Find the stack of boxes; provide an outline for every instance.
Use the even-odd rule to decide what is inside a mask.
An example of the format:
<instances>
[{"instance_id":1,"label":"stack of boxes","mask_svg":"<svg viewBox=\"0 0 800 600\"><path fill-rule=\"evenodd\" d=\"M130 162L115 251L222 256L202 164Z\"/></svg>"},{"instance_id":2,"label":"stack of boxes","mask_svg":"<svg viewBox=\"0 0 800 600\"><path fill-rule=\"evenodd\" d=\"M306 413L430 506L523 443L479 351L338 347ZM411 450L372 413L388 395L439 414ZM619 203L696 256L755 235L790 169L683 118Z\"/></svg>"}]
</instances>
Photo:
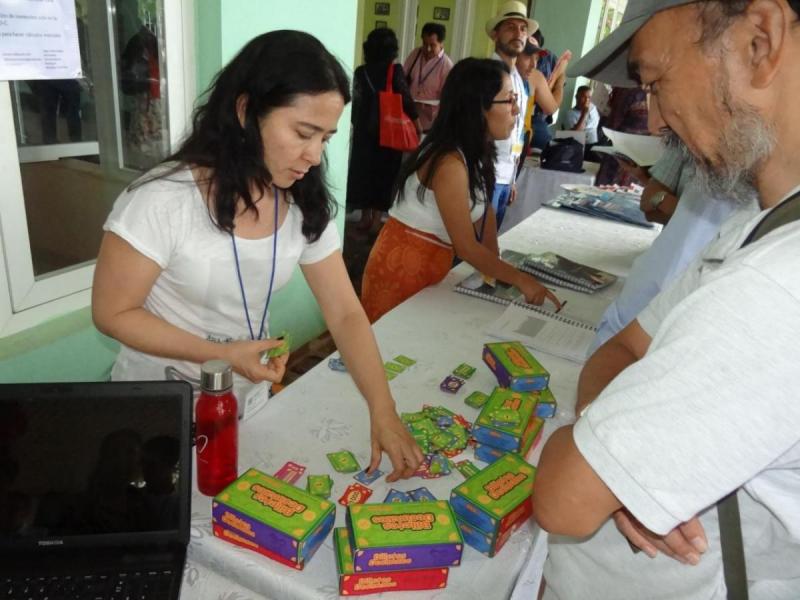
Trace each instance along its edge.
<instances>
[{"instance_id":1,"label":"stack of boxes","mask_svg":"<svg viewBox=\"0 0 800 600\"><path fill-rule=\"evenodd\" d=\"M404 590L437 589L445 586L450 567L460 565L463 546L463 540L452 509L447 501L392 504L369 504L349 505L347 511L347 528L334 531L340 594L351 595Z\"/></svg>"},{"instance_id":2,"label":"stack of boxes","mask_svg":"<svg viewBox=\"0 0 800 600\"><path fill-rule=\"evenodd\" d=\"M214 535L232 543L252 550L298 570L304 567L333 528L335 516L335 505L329 501L310 494L290 484L251 468L216 496L212 503L212 523Z\"/></svg>"},{"instance_id":3,"label":"stack of boxes","mask_svg":"<svg viewBox=\"0 0 800 600\"><path fill-rule=\"evenodd\" d=\"M516 454L506 453L490 465L477 473L452 490L450 501L465 542L491 558L503 547L513 531L528 519L532 513L532 503L531 498L535 473L535 468Z\"/></svg>"}]
</instances>

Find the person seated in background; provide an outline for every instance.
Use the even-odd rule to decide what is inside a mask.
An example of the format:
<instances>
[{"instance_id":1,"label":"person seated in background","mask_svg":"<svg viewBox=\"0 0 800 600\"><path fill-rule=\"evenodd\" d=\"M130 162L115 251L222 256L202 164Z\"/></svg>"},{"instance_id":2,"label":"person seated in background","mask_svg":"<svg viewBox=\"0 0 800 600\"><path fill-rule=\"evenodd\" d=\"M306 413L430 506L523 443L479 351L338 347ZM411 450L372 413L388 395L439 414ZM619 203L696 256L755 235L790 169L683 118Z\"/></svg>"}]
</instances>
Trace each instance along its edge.
<instances>
[{"instance_id":1,"label":"person seated in background","mask_svg":"<svg viewBox=\"0 0 800 600\"><path fill-rule=\"evenodd\" d=\"M421 32L422 45L411 52L408 56L403 66L411 95L415 102L422 130L425 134L430 128L439 110L438 104L433 103L439 101L445 80L453 65L451 58L445 53L443 44L445 39L446 29L444 25L438 23L430 22L424 25Z\"/></svg>"},{"instance_id":2,"label":"person seated in background","mask_svg":"<svg viewBox=\"0 0 800 600\"><path fill-rule=\"evenodd\" d=\"M670 211L670 217L662 231L647 250L636 259L620 293L605 311L589 350L589 355L633 321L655 296L676 280L717 234L722 224L736 209L736 204L728 199L708 196L697 176L692 159L676 147L668 147L660 160L647 171L639 167L631 169L640 181L649 177L642 195L641 203L648 220L655 220L652 214L657 213L659 218ZM631 163L622 163L628 168Z\"/></svg>"},{"instance_id":3,"label":"person seated in background","mask_svg":"<svg viewBox=\"0 0 800 600\"><path fill-rule=\"evenodd\" d=\"M600 116L598 110L592 102L592 91L589 86L583 85L578 88L576 94L576 105L567 113L564 124L565 129L573 131L583 131L585 134L585 156L588 156L591 149L598 141L598 128L600 124Z\"/></svg>"},{"instance_id":4,"label":"person seated in background","mask_svg":"<svg viewBox=\"0 0 800 600\"><path fill-rule=\"evenodd\" d=\"M542 115L548 116L556 112L560 106L562 100L567 67L571 52L565 53L564 60L559 61L555 71L552 71L549 80L536 67L539 57L539 51L529 38L524 50L517 58L515 66L522 79L528 99L525 110L524 123L525 128L522 157L518 166L517 175L521 169L524 159L528 154L534 134L533 127L533 119L537 106Z\"/></svg>"},{"instance_id":5,"label":"person seated in background","mask_svg":"<svg viewBox=\"0 0 800 600\"><path fill-rule=\"evenodd\" d=\"M456 64L448 77L443 90L439 114L429 134L403 164L398 177L395 199L389 213L390 217L378 237L369 255L362 281L361 300L371 323L419 291L442 280L449 271L456 255L487 276L517 286L528 301L540 305L547 297L559 308L558 299L535 278L499 259L494 210L489 200L495 181L494 164L495 140L507 138L515 125L518 110L508 68L497 60L468 58Z\"/></svg>"},{"instance_id":6,"label":"person seated in background","mask_svg":"<svg viewBox=\"0 0 800 600\"><path fill-rule=\"evenodd\" d=\"M628 326L601 347L584 365L577 384L577 423L555 430L542 449L533 492L534 518L550 535L543 599L702 600L749 597L753 600L800 598L800 412L797 358L800 353L800 280L797 276L800 233L800 124L790 107L800 89L800 3L796 0L629 0L621 26L574 66L570 72L620 85L642 83L650 93L650 125L695 158L695 165L711 196L735 200L740 208L683 276L655 298ZM740 529L719 531L727 512L740 515ZM629 542L644 551L631 553Z\"/></svg>"}]
</instances>

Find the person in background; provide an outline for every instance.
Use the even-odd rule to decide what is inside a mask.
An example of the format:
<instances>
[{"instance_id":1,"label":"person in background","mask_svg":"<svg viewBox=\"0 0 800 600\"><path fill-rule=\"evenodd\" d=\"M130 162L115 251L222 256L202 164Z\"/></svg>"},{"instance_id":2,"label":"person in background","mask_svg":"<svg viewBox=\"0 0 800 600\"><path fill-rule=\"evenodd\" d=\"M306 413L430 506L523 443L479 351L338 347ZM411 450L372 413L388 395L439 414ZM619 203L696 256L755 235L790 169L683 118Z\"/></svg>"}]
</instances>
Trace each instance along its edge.
<instances>
[{"instance_id":1,"label":"person in background","mask_svg":"<svg viewBox=\"0 0 800 600\"><path fill-rule=\"evenodd\" d=\"M517 170L518 174L531 146L534 133L533 118L537 110L543 115L548 116L556 112L561 104L569 57L571 53L566 54L566 59L558 63L557 70L552 72L548 80L536 67L539 56L539 51L536 45L529 39L522 53L517 57L516 68L523 80L523 84L528 98L524 118L525 133L520 163Z\"/></svg>"},{"instance_id":2,"label":"person in background","mask_svg":"<svg viewBox=\"0 0 800 600\"><path fill-rule=\"evenodd\" d=\"M438 103L445 80L453 66L453 62L445 52L443 44L445 39L446 30L444 25L432 22L424 24L421 33L422 45L411 52L404 63L404 69L412 98L414 99L423 133L428 132L439 110Z\"/></svg>"},{"instance_id":3,"label":"person in background","mask_svg":"<svg viewBox=\"0 0 800 600\"><path fill-rule=\"evenodd\" d=\"M609 103L609 116L601 122L601 127L632 134L649 135L648 122L648 97L641 85L630 88L622 87L612 87ZM635 177L628 171L622 168L617 159L608 155L602 155L600 165L595 181L595 185L610 185L614 184L625 187L636 181Z\"/></svg>"},{"instance_id":4,"label":"person in background","mask_svg":"<svg viewBox=\"0 0 800 600\"><path fill-rule=\"evenodd\" d=\"M551 52L545 48L545 39L540 27L530 37L530 42L537 47L539 51L535 61L535 68L542 73L549 82L557 63L556 56ZM544 149L547 145L552 137L550 126L553 122L553 114L547 115L536 105L532 120L533 135L531 145L533 148Z\"/></svg>"},{"instance_id":5,"label":"person in background","mask_svg":"<svg viewBox=\"0 0 800 600\"><path fill-rule=\"evenodd\" d=\"M123 345L111 372L114 380L163 380L168 365L197 380L202 362L216 358L230 363L235 371L234 386L238 400L246 405L250 398L268 394L269 383L282 380L288 355L266 359L263 353L283 342L270 337L268 319L272 294L288 283L298 264L319 305L329 330L370 412L372 454L369 469L377 468L384 450L394 465L388 480L411 476L423 458L420 450L398 417L372 330L351 284L342 259L334 215L337 206L325 183L324 158L325 145L337 130L345 104L350 100L349 81L341 65L316 38L303 32L282 30L266 33L251 40L215 78L206 100L194 113L192 131L175 153L120 194L106 223L92 287L92 317L97 328Z\"/></svg>"},{"instance_id":6,"label":"person in background","mask_svg":"<svg viewBox=\"0 0 800 600\"><path fill-rule=\"evenodd\" d=\"M636 167L637 179L646 186L642 194L641 205L648 220L662 222L666 225L650 247L635 260L621 291L604 313L589 351L589 356L637 317L653 298L678 278L716 235L724 222L736 209L735 203L727 199L711 197L704 191L695 170L692 159L675 147L670 147L649 171Z\"/></svg>"},{"instance_id":7,"label":"person in background","mask_svg":"<svg viewBox=\"0 0 800 600\"><path fill-rule=\"evenodd\" d=\"M556 430L543 447L533 492L534 517L550 533L544 600L574 598L627 600L800 599L800 413L797 357L800 353L800 279L796 276L800 244L800 123L789 107L800 89L800 3L796 0L629 0L621 26L571 68L571 73L623 85L643 84L650 93L650 126L690 155L709 195L736 201L736 211L684 275L651 301L635 320L602 347L585 363L577 383L577 423ZM725 528L723 515L732 513L739 527ZM629 543L643 551L632 553Z\"/></svg>"},{"instance_id":8,"label":"person in background","mask_svg":"<svg viewBox=\"0 0 800 600\"><path fill-rule=\"evenodd\" d=\"M517 111L514 127L507 138L496 142L495 181L492 203L496 217L496 225L499 230L504 218L507 206L514 202L516 191L514 184L524 140L524 112L527 105L527 98L522 78L516 68L516 59L523 52L529 35L538 29L538 23L527 17L527 5L519 0L509 0L502 4L497 14L486 22L485 31L494 42L495 52L492 58L504 62L509 70Z\"/></svg>"},{"instance_id":9,"label":"person in background","mask_svg":"<svg viewBox=\"0 0 800 600\"><path fill-rule=\"evenodd\" d=\"M558 299L533 277L516 269L499 258L494 212L488 199L494 182L494 140L506 138L515 125L518 110L508 70L504 63L489 59L466 58L455 65L444 86L439 116L418 150L405 161L398 176L397 193L389 218L372 248L363 277L361 299L370 320L374 322L387 312L425 287L438 283L451 269L454 256L458 256L489 277L513 284L522 291L527 301L540 304L548 297L558 308Z\"/></svg>"},{"instance_id":10,"label":"person in background","mask_svg":"<svg viewBox=\"0 0 800 600\"><path fill-rule=\"evenodd\" d=\"M577 88L575 105L567 114L565 120L565 129L573 131L583 131L585 134L585 156L588 156L591 149L598 141L598 128L600 124L600 116L598 111L592 102L592 89L588 86L584 85Z\"/></svg>"},{"instance_id":11,"label":"person in background","mask_svg":"<svg viewBox=\"0 0 800 600\"><path fill-rule=\"evenodd\" d=\"M392 86L394 91L402 95L404 113L415 122L418 132L422 131L417 110L409 91L402 66L395 63L398 53L398 40L393 30L386 28L378 28L370 32L363 46L365 64L356 68L353 79L352 136L351 154L348 171L347 196L346 204L349 211L361 209L361 220L356 227L360 234L376 233L381 226L383 213L391 206L391 190L401 162L402 151L381 147L379 143L379 122L378 93L386 88L388 70L392 65Z\"/></svg>"}]
</instances>

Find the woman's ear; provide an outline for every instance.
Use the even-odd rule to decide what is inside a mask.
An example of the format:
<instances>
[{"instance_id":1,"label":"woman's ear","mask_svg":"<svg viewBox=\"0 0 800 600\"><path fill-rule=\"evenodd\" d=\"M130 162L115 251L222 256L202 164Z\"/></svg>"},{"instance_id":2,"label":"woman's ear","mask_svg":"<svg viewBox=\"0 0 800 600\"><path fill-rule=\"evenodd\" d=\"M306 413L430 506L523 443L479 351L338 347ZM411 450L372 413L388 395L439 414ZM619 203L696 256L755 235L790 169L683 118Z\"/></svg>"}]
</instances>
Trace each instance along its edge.
<instances>
[{"instance_id":1,"label":"woman's ear","mask_svg":"<svg viewBox=\"0 0 800 600\"><path fill-rule=\"evenodd\" d=\"M249 99L247 94L242 94L237 97L236 104L236 111L238 120L242 128L244 130L247 105Z\"/></svg>"}]
</instances>

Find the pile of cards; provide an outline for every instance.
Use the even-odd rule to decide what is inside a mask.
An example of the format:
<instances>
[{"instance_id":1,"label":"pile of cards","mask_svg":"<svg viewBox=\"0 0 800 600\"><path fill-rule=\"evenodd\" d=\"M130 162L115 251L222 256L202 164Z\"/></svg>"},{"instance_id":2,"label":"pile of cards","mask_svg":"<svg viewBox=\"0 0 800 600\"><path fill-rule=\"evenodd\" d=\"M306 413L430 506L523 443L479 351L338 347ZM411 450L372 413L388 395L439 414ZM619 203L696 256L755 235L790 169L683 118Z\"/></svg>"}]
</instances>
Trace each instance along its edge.
<instances>
[{"instance_id":1,"label":"pile of cards","mask_svg":"<svg viewBox=\"0 0 800 600\"><path fill-rule=\"evenodd\" d=\"M387 495L383 502L386 503L401 503L412 502L435 501L436 497L425 487L421 487L407 492L400 491L392 488Z\"/></svg>"},{"instance_id":2,"label":"pile of cards","mask_svg":"<svg viewBox=\"0 0 800 600\"><path fill-rule=\"evenodd\" d=\"M476 371L476 368L466 363L462 363L452 371L452 374L448 375L440 384L440 389L445 392L454 394L457 393L464 384L467 379L471 378Z\"/></svg>"},{"instance_id":3,"label":"pile of cards","mask_svg":"<svg viewBox=\"0 0 800 600\"><path fill-rule=\"evenodd\" d=\"M471 428L471 424L462 417L441 406L424 406L422 411L413 413L401 413L401 419L417 442L424 454L441 453L449 457L458 455L466 446L468 442Z\"/></svg>"},{"instance_id":4,"label":"pile of cards","mask_svg":"<svg viewBox=\"0 0 800 600\"><path fill-rule=\"evenodd\" d=\"M416 360L410 358L404 355L398 355L391 361L387 361L384 365L385 372L388 380L392 380L398 375L402 373L407 369L417 363Z\"/></svg>"}]
</instances>

